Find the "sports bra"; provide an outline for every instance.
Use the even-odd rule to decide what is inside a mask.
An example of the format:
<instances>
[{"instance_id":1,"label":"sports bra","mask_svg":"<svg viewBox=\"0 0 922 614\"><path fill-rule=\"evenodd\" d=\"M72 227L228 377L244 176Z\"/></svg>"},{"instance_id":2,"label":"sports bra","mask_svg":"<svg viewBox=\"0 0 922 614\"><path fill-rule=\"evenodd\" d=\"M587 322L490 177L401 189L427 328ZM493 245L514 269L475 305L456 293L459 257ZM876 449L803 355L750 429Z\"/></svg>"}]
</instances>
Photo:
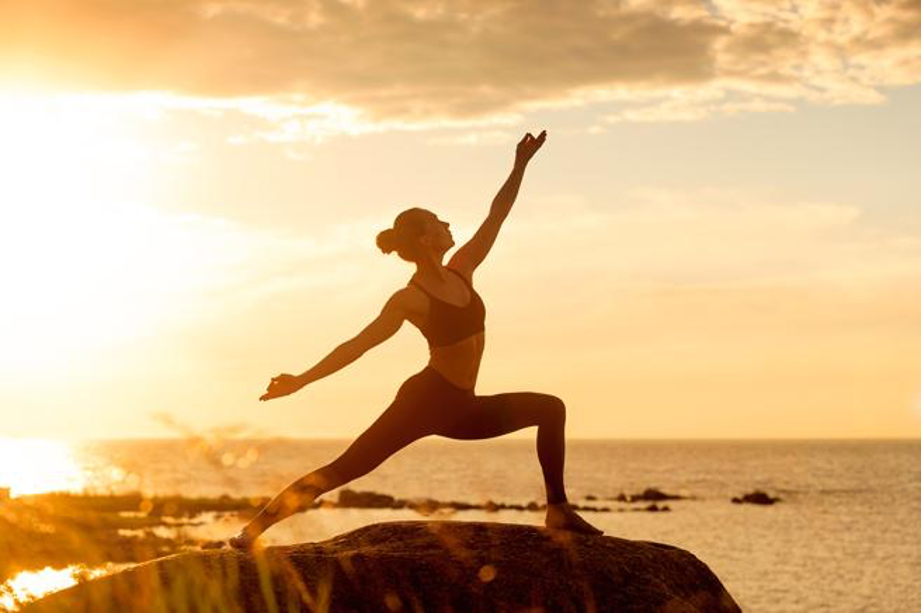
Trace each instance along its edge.
<instances>
[{"instance_id":1,"label":"sports bra","mask_svg":"<svg viewBox=\"0 0 922 614\"><path fill-rule=\"evenodd\" d=\"M446 302L434 296L414 280L410 281L430 297L428 316L421 330L428 342L430 348L440 347L450 345L485 330L485 307L480 297L465 277L453 269L444 267L458 275L469 289L470 299L467 305L460 307Z\"/></svg>"}]
</instances>

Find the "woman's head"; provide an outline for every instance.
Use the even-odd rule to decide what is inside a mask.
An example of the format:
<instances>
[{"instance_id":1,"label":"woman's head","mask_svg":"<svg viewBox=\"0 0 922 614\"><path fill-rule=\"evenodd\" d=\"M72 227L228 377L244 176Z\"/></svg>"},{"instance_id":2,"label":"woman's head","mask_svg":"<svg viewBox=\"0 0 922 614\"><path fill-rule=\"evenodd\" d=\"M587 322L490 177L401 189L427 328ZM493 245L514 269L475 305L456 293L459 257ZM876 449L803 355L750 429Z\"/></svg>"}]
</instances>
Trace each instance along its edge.
<instances>
[{"instance_id":1,"label":"woman's head","mask_svg":"<svg viewBox=\"0 0 922 614\"><path fill-rule=\"evenodd\" d=\"M418 262L429 255L440 260L442 255L455 244L449 229L449 224L440 220L435 214L425 209L415 207L405 210L396 216L392 228L379 232L376 242L378 247L386 254L396 251L401 258L409 262Z\"/></svg>"}]
</instances>

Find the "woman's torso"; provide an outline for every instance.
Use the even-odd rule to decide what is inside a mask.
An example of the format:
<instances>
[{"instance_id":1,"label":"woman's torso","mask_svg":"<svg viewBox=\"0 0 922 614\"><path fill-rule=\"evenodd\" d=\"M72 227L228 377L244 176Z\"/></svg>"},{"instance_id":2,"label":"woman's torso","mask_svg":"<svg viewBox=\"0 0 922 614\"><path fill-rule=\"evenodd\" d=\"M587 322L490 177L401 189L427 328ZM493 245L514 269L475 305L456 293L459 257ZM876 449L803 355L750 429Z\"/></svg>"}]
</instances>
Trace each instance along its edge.
<instances>
[{"instance_id":1,"label":"woman's torso","mask_svg":"<svg viewBox=\"0 0 922 614\"><path fill-rule=\"evenodd\" d=\"M431 289L422 288L418 283L412 283L407 287L416 290L408 295L408 320L425 333L431 325L430 314L437 309L439 317L470 317L473 309L475 319L479 308L481 317L484 311L482 302L470 283L470 279L456 270L457 274L448 273L454 277L460 277L451 287L438 289L439 295L435 296ZM450 343L434 347L430 343L430 359L428 364L453 384L463 389L471 389L475 387L485 343L485 331L480 330ZM441 305L432 304L441 300Z\"/></svg>"}]
</instances>

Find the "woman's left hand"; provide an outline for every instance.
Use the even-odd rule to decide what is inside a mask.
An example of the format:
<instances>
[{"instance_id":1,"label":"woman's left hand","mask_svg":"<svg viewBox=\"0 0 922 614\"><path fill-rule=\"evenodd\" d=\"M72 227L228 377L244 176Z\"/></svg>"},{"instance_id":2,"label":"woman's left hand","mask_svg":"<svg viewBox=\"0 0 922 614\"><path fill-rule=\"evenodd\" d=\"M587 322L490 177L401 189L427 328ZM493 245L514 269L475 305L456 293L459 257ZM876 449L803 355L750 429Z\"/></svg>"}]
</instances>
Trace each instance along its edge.
<instances>
[{"instance_id":1,"label":"woman's left hand","mask_svg":"<svg viewBox=\"0 0 922 614\"><path fill-rule=\"evenodd\" d=\"M291 394L301 389L303 385L297 376L289 374L281 374L271 379L267 388L267 392L259 398L263 401Z\"/></svg>"}]
</instances>

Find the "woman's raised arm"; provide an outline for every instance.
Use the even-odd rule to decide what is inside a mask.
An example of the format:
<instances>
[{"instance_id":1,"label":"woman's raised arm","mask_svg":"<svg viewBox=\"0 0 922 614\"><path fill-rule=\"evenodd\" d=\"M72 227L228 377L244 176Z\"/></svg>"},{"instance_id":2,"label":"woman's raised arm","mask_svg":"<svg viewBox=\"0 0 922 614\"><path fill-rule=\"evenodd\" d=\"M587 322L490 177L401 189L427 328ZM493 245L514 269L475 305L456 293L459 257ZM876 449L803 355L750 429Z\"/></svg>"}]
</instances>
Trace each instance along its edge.
<instances>
[{"instance_id":1,"label":"woman's raised arm","mask_svg":"<svg viewBox=\"0 0 922 614\"><path fill-rule=\"evenodd\" d=\"M450 260L449 265L453 268L462 270L470 277L485 258L494 244L500 229L515 201L528 163L545 141L547 136L546 131L542 131L537 138L528 132L517 145L514 166L509 176L493 199L489 213L484 221L471 239L457 250Z\"/></svg>"}]
</instances>

